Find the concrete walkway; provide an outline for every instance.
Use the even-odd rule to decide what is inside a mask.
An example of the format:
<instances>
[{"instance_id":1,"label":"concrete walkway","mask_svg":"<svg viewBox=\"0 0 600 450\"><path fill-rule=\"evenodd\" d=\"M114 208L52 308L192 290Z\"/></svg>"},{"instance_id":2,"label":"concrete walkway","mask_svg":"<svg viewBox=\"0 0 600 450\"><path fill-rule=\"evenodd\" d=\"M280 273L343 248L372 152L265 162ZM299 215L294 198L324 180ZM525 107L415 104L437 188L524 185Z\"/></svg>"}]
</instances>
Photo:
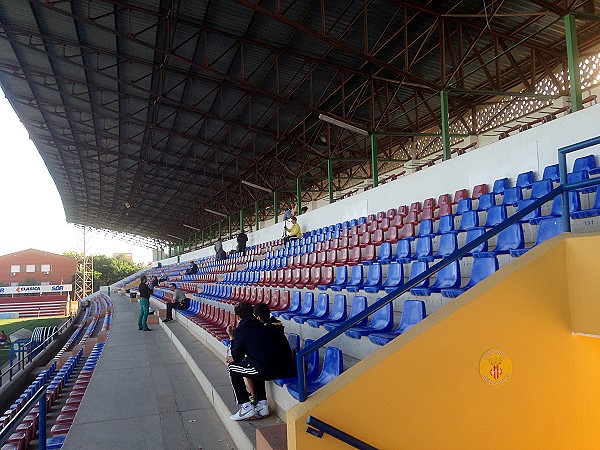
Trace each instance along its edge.
<instances>
[{"instance_id":1,"label":"concrete walkway","mask_svg":"<svg viewBox=\"0 0 600 450\"><path fill-rule=\"evenodd\" d=\"M142 332L137 329L138 303L129 303L129 298L113 294L114 310L112 328L103 352L82 402L74 423L63 446L64 450L99 449L235 449L233 442L185 361L159 325L152 326L153 332Z\"/></svg>"}]
</instances>

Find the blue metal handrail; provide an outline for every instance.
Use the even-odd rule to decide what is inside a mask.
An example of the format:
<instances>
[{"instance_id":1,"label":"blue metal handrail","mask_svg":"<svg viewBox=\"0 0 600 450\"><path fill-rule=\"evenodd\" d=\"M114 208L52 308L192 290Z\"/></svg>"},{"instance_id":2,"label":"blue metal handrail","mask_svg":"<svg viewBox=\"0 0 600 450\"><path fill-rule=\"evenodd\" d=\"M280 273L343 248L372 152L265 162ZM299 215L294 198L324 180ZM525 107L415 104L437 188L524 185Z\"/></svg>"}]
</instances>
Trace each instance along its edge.
<instances>
[{"instance_id":1,"label":"blue metal handrail","mask_svg":"<svg viewBox=\"0 0 600 450\"><path fill-rule=\"evenodd\" d=\"M303 402L307 399L306 382L305 357L324 346L378 310L391 302L404 293L450 264L467 255L469 252L510 226L517 222L558 195L563 193L563 232L570 232L570 222L568 190L577 189L600 184L600 178L594 178L569 184L566 175L566 162L561 162L559 157L559 162L561 173L561 184L543 196L531 203L502 222L464 246L458 249L414 278L408 281L370 306L360 313L350 318L331 331L296 353L299 401ZM567 153L600 143L600 136L583 142L559 149L559 154L563 156ZM564 209L566 204L566 220ZM564 177L562 171L563 167L565 170ZM564 226L566 221L569 226Z\"/></svg>"},{"instance_id":2,"label":"blue metal handrail","mask_svg":"<svg viewBox=\"0 0 600 450\"><path fill-rule=\"evenodd\" d=\"M0 431L0 445L3 445L16 428L22 421L24 417L28 415L37 402L39 407L38 430L38 445L40 450L46 450L46 397L47 387L43 387L35 394L32 397Z\"/></svg>"},{"instance_id":3,"label":"blue metal handrail","mask_svg":"<svg viewBox=\"0 0 600 450\"><path fill-rule=\"evenodd\" d=\"M368 444L353 436L333 426L314 417L310 416L307 419L308 426L306 432L316 437L321 438L326 433L339 440L355 448L362 450L377 450L377 448Z\"/></svg>"}]
</instances>

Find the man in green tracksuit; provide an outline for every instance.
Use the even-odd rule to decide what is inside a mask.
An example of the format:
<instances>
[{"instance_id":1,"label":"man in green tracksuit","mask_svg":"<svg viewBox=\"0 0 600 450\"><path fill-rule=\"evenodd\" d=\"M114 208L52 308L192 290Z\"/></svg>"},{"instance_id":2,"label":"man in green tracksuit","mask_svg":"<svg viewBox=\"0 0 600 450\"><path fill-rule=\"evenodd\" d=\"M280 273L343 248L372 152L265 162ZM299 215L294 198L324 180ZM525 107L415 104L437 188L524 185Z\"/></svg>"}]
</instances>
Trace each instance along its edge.
<instances>
[{"instance_id":1,"label":"man in green tracksuit","mask_svg":"<svg viewBox=\"0 0 600 450\"><path fill-rule=\"evenodd\" d=\"M154 290L147 285L147 278L144 274L140 278L140 283L138 287L140 297L139 301L140 307L140 312L138 318L138 327L140 331L152 331L147 325L147 319L149 311L149 302L150 296Z\"/></svg>"}]
</instances>

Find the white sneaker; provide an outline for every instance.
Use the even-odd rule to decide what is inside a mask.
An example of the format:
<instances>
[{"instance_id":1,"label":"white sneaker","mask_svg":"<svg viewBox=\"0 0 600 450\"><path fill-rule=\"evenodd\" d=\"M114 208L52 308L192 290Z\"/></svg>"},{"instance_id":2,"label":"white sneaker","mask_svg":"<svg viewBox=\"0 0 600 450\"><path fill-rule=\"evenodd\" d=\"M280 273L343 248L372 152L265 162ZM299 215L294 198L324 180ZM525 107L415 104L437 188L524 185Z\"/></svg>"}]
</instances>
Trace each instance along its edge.
<instances>
[{"instance_id":1,"label":"white sneaker","mask_svg":"<svg viewBox=\"0 0 600 450\"><path fill-rule=\"evenodd\" d=\"M234 414L230 416L230 419L236 421L247 420L255 417L256 415L256 411L254 406L250 405L249 407L245 408L242 406L237 413Z\"/></svg>"},{"instance_id":2,"label":"white sneaker","mask_svg":"<svg viewBox=\"0 0 600 450\"><path fill-rule=\"evenodd\" d=\"M269 416L269 408L267 403L263 404L259 403L256 408L256 415L260 418L264 418Z\"/></svg>"}]
</instances>

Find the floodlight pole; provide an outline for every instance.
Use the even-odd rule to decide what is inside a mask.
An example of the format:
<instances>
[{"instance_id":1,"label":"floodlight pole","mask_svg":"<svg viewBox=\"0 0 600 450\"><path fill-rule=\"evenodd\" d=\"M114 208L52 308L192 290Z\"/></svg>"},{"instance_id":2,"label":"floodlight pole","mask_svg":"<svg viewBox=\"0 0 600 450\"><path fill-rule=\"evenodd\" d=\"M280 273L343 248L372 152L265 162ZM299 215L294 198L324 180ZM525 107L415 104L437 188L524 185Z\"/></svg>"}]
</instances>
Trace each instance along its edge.
<instances>
[{"instance_id":1,"label":"floodlight pole","mask_svg":"<svg viewBox=\"0 0 600 450\"><path fill-rule=\"evenodd\" d=\"M569 82L571 102L571 109L573 113L583 108L582 107L581 80L579 66L578 43L577 39L575 15L571 14L567 14L564 18L566 43L569 73Z\"/></svg>"}]
</instances>

